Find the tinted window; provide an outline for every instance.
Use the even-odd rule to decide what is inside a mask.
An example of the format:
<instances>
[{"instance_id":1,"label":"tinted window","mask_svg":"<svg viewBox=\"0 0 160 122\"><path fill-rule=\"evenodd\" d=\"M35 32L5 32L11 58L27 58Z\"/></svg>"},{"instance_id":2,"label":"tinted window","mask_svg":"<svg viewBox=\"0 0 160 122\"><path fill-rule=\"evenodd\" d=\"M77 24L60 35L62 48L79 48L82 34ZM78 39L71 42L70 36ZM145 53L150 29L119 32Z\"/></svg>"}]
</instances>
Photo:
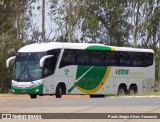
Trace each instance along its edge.
<instances>
[{"instance_id":1,"label":"tinted window","mask_svg":"<svg viewBox=\"0 0 160 122\"><path fill-rule=\"evenodd\" d=\"M108 66L117 66L118 65L117 52L112 52L108 51L110 52L105 52L105 64Z\"/></svg>"},{"instance_id":2,"label":"tinted window","mask_svg":"<svg viewBox=\"0 0 160 122\"><path fill-rule=\"evenodd\" d=\"M105 65L104 55L103 51L90 51L90 53L91 65L97 65L98 66Z\"/></svg>"},{"instance_id":3,"label":"tinted window","mask_svg":"<svg viewBox=\"0 0 160 122\"><path fill-rule=\"evenodd\" d=\"M118 54L119 66L132 66L132 54L128 52L118 52Z\"/></svg>"},{"instance_id":4,"label":"tinted window","mask_svg":"<svg viewBox=\"0 0 160 122\"><path fill-rule=\"evenodd\" d=\"M149 66L153 64L153 54L151 53L133 52L115 51L108 51L84 50L65 49L61 60L60 67L60 68L69 65L81 65L98 66L113 66L130 67L145 67Z\"/></svg>"},{"instance_id":5,"label":"tinted window","mask_svg":"<svg viewBox=\"0 0 160 122\"><path fill-rule=\"evenodd\" d=\"M145 66L149 66L153 65L153 58L154 58L152 53L146 53L144 54L145 58L145 63L144 61Z\"/></svg>"},{"instance_id":6,"label":"tinted window","mask_svg":"<svg viewBox=\"0 0 160 122\"><path fill-rule=\"evenodd\" d=\"M53 57L46 59L44 64L43 73L44 78L45 77L54 73L55 67L59 56L60 50L61 49L57 49L55 50L51 50L47 52L47 55L53 55Z\"/></svg>"},{"instance_id":7,"label":"tinted window","mask_svg":"<svg viewBox=\"0 0 160 122\"><path fill-rule=\"evenodd\" d=\"M138 53L134 53L133 56L133 66L136 67L142 67L144 58L142 54Z\"/></svg>"},{"instance_id":8,"label":"tinted window","mask_svg":"<svg viewBox=\"0 0 160 122\"><path fill-rule=\"evenodd\" d=\"M60 68L68 65L75 65L75 51L73 50L64 50L63 54L60 65Z\"/></svg>"},{"instance_id":9,"label":"tinted window","mask_svg":"<svg viewBox=\"0 0 160 122\"><path fill-rule=\"evenodd\" d=\"M76 57L76 61L77 65L90 65L90 56L88 52L89 51L81 50L77 50Z\"/></svg>"},{"instance_id":10,"label":"tinted window","mask_svg":"<svg viewBox=\"0 0 160 122\"><path fill-rule=\"evenodd\" d=\"M153 54L151 53L144 53L136 52L134 53L133 54L133 67L144 67L151 66L153 63Z\"/></svg>"}]
</instances>

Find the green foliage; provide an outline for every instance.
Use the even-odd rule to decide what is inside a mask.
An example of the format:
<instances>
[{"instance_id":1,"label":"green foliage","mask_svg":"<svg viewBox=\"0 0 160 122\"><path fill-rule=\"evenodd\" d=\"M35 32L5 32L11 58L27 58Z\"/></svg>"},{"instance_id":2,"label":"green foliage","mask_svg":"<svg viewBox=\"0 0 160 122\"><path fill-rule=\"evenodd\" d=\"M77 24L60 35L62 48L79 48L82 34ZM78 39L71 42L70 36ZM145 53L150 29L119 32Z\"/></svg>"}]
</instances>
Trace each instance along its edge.
<instances>
[{"instance_id":1,"label":"green foliage","mask_svg":"<svg viewBox=\"0 0 160 122\"><path fill-rule=\"evenodd\" d=\"M63 21L67 24L67 23L75 29L72 30L72 34L77 34L75 30L76 26L81 32L77 33L79 34L76 38L80 42L101 43L109 45L122 46L128 46L148 48L153 49L155 52L156 61L155 59L156 69L156 80L158 77L158 72L159 62L160 58L157 58L159 54L157 50L157 46L160 39L160 4L159 0L129 0L131 1L125 0L96 0L92 1L84 0L71 0L69 1L65 0L61 0L62 5L61 9L55 7L54 10L57 11L59 10L59 16L63 15L64 18L59 19L60 23L58 23L59 27L63 30L65 28L66 32L64 30L58 39L59 42L60 37L62 42L68 40L68 30L67 26L62 25ZM66 17L70 16L72 19L71 24ZM53 0L54 6L58 5L57 0ZM72 6L67 6L72 1ZM66 5L68 9L63 9ZM64 10L61 13L60 10ZM54 13L53 16L57 14Z\"/></svg>"},{"instance_id":2,"label":"green foliage","mask_svg":"<svg viewBox=\"0 0 160 122\"><path fill-rule=\"evenodd\" d=\"M158 82L157 78L158 79L159 70L160 66L159 65L160 57L160 53L158 48L156 48L155 53L155 77L157 81Z\"/></svg>"},{"instance_id":3,"label":"green foliage","mask_svg":"<svg viewBox=\"0 0 160 122\"><path fill-rule=\"evenodd\" d=\"M2 1L0 5L0 41L0 77L0 93L3 93L8 92L9 87L10 89L11 81L12 71L12 67L9 69L6 68L6 64L5 63L8 57L9 58L11 56L16 55L17 50L22 46L24 45L23 39L18 37L18 30L20 30L20 27L16 26L18 27L14 26L17 24L16 21L16 16L20 13L16 13L17 9L17 5L18 6L23 3L19 2L18 4L18 0L12 0L10 1Z\"/></svg>"}]
</instances>

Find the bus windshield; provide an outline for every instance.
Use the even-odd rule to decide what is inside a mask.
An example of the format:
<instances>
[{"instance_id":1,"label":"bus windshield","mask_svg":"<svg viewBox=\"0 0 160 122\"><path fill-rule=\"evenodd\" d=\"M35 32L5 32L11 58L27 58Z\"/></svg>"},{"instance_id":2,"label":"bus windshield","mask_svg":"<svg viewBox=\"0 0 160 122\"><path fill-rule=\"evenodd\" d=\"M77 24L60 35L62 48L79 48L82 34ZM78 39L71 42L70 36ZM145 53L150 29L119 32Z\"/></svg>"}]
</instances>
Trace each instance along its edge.
<instances>
[{"instance_id":1,"label":"bus windshield","mask_svg":"<svg viewBox=\"0 0 160 122\"><path fill-rule=\"evenodd\" d=\"M25 82L41 79L42 77L42 68L40 68L39 62L41 58L45 55L45 53L39 52L37 53L18 53L16 59L13 72L13 79L17 81Z\"/></svg>"}]
</instances>

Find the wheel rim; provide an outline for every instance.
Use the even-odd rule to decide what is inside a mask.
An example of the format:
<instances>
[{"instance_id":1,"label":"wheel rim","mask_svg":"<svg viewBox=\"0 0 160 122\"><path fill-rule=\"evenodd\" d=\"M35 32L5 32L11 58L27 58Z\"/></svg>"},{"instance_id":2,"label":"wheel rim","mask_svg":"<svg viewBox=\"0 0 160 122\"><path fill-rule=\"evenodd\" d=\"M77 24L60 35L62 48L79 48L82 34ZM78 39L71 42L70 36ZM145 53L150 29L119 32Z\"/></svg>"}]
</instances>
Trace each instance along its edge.
<instances>
[{"instance_id":1,"label":"wheel rim","mask_svg":"<svg viewBox=\"0 0 160 122\"><path fill-rule=\"evenodd\" d=\"M124 89L120 88L118 92L119 95L125 95L125 93Z\"/></svg>"},{"instance_id":2,"label":"wheel rim","mask_svg":"<svg viewBox=\"0 0 160 122\"><path fill-rule=\"evenodd\" d=\"M129 92L131 93L129 94L135 94L135 92L132 88Z\"/></svg>"}]
</instances>

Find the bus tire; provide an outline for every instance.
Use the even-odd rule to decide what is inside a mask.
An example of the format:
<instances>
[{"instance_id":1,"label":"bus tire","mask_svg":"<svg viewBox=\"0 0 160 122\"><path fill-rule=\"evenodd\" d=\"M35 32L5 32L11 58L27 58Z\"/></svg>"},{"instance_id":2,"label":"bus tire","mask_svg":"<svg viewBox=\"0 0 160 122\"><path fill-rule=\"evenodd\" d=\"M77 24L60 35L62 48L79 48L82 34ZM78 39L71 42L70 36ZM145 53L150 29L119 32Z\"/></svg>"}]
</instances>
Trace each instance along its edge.
<instances>
[{"instance_id":1,"label":"bus tire","mask_svg":"<svg viewBox=\"0 0 160 122\"><path fill-rule=\"evenodd\" d=\"M121 85L120 85L118 89L118 95L126 95L127 93L127 88L125 84Z\"/></svg>"},{"instance_id":2,"label":"bus tire","mask_svg":"<svg viewBox=\"0 0 160 122\"><path fill-rule=\"evenodd\" d=\"M129 89L129 94L132 94L130 95L135 94L137 93L137 85L136 84L132 84Z\"/></svg>"},{"instance_id":3,"label":"bus tire","mask_svg":"<svg viewBox=\"0 0 160 122\"><path fill-rule=\"evenodd\" d=\"M32 99L36 99L37 97L38 96L34 94L30 94L30 98Z\"/></svg>"},{"instance_id":4,"label":"bus tire","mask_svg":"<svg viewBox=\"0 0 160 122\"><path fill-rule=\"evenodd\" d=\"M129 89L129 94L131 95L135 94L135 93L134 89Z\"/></svg>"},{"instance_id":5,"label":"bus tire","mask_svg":"<svg viewBox=\"0 0 160 122\"><path fill-rule=\"evenodd\" d=\"M123 88L119 88L118 91L118 95L125 95L125 92Z\"/></svg>"},{"instance_id":6,"label":"bus tire","mask_svg":"<svg viewBox=\"0 0 160 122\"><path fill-rule=\"evenodd\" d=\"M56 98L61 98L63 93L63 87L62 89L61 84L58 84L57 88L56 89L56 95L55 93Z\"/></svg>"}]
</instances>

